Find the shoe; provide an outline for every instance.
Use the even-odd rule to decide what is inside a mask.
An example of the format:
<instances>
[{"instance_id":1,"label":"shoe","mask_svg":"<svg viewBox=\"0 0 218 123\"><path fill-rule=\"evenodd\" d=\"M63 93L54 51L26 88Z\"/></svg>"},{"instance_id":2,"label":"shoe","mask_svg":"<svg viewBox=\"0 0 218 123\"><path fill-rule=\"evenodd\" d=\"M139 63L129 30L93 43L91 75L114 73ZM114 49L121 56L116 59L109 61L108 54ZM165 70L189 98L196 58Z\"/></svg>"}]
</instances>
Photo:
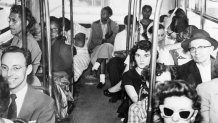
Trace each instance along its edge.
<instances>
[{"instance_id":1,"label":"shoe","mask_svg":"<svg viewBox=\"0 0 218 123\"><path fill-rule=\"evenodd\" d=\"M105 82L104 84L100 82L99 82L97 86L98 89L100 89L104 87L105 86Z\"/></svg>"},{"instance_id":2,"label":"shoe","mask_svg":"<svg viewBox=\"0 0 218 123\"><path fill-rule=\"evenodd\" d=\"M108 102L115 103L119 100L118 95L112 97L108 100L110 101Z\"/></svg>"},{"instance_id":3,"label":"shoe","mask_svg":"<svg viewBox=\"0 0 218 123\"><path fill-rule=\"evenodd\" d=\"M112 92L114 93L108 91L110 90L106 89L105 91L104 89L104 95L108 97L112 97L116 95L117 92Z\"/></svg>"},{"instance_id":4,"label":"shoe","mask_svg":"<svg viewBox=\"0 0 218 123\"><path fill-rule=\"evenodd\" d=\"M91 71L90 75L96 78L98 78L98 71L96 70L91 70Z\"/></svg>"}]
</instances>

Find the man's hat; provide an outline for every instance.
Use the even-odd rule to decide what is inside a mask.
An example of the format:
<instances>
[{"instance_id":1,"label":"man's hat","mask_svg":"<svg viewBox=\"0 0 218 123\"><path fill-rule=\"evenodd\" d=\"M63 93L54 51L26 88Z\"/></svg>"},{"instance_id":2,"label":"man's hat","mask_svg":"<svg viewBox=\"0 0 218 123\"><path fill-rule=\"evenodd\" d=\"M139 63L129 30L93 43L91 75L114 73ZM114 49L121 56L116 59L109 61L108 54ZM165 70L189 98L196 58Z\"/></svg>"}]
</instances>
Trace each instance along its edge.
<instances>
[{"instance_id":1,"label":"man's hat","mask_svg":"<svg viewBox=\"0 0 218 123\"><path fill-rule=\"evenodd\" d=\"M213 47L214 45L215 50L218 46L218 42L214 39L210 37L209 33L201 29L196 29L195 31L194 29L191 35L190 39L188 39L184 41L183 41L181 45L184 50L187 51L188 51L190 42L194 40L201 39L202 39L206 40L210 42Z\"/></svg>"}]
</instances>

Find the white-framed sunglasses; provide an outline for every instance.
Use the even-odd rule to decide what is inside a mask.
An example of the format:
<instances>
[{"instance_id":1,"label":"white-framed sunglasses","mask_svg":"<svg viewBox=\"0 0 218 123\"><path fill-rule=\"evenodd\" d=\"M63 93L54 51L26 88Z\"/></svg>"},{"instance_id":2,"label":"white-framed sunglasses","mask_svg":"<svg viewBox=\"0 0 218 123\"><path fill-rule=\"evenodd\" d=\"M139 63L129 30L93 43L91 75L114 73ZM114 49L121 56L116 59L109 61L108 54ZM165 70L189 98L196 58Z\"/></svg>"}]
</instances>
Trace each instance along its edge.
<instances>
[{"instance_id":1,"label":"white-framed sunglasses","mask_svg":"<svg viewBox=\"0 0 218 123\"><path fill-rule=\"evenodd\" d=\"M174 110L170 108L163 105L160 105L159 107L161 112L164 116L163 117L167 118L171 117L176 113L178 113L181 119L186 120L190 119L193 115L195 111L194 109L190 109L178 110Z\"/></svg>"}]
</instances>

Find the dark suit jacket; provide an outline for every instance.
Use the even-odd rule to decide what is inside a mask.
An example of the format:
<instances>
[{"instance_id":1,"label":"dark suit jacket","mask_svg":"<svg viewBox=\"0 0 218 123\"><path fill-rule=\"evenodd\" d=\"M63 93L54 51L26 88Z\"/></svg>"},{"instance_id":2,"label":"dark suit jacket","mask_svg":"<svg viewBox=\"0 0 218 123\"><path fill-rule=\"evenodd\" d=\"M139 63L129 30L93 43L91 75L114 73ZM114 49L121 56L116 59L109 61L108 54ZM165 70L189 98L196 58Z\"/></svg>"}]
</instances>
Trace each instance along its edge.
<instances>
[{"instance_id":1,"label":"dark suit jacket","mask_svg":"<svg viewBox=\"0 0 218 123\"><path fill-rule=\"evenodd\" d=\"M100 20L93 22L91 26L92 31L91 33L90 42L88 48L91 51L97 46L102 44L102 41L103 37L102 36L103 34L101 26ZM107 39L106 43L111 43L113 46L115 37L119 30L119 27L117 23L111 20L111 22L110 26L113 33L113 35L108 39Z\"/></svg>"},{"instance_id":2,"label":"dark suit jacket","mask_svg":"<svg viewBox=\"0 0 218 123\"><path fill-rule=\"evenodd\" d=\"M37 90L34 89L30 86L28 86L27 92L24 98L24 101L21 108L20 112L18 116L18 118L20 118L24 119L28 121L35 121L38 123L55 123L55 109L54 100L50 97ZM4 116L6 116L5 114Z\"/></svg>"},{"instance_id":3,"label":"dark suit jacket","mask_svg":"<svg viewBox=\"0 0 218 123\"><path fill-rule=\"evenodd\" d=\"M182 79L187 81L191 83L196 87L198 84L202 83L202 81L199 70L196 64L193 60L192 60L187 63L180 66L179 66L177 71L178 73L178 79ZM212 58L211 59L211 79L218 78L218 54L216 59Z\"/></svg>"}]
</instances>

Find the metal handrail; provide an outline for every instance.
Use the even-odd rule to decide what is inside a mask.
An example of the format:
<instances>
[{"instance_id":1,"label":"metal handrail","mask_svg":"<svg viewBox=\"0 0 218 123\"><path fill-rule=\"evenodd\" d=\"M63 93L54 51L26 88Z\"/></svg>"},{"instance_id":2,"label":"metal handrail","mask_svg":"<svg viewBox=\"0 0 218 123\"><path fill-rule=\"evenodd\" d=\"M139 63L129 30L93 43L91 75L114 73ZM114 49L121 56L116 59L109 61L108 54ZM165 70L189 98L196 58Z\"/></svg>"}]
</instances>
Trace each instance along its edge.
<instances>
[{"instance_id":1,"label":"metal handrail","mask_svg":"<svg viewBox=\"0 0 218 123\"><path fill-rule=\"evenodd\" d=\"M48 80L49 86L48 84L49 95L52 96L53 94L52 95L53 90L52 92L53 87L52 76L52 68L51 53L51 41L50 32L51 34L50 29L50 21L49 6L49 1L47 0L45 0L45 6L46 22L46 33L47 31L46 35L47 34L46 38L47 42L46 41L47 45L47 50L48 58L47 56L48 64Z\"/></svg>"},{"instance_id":2,"label":"metal handrail","mask_svg":"<svg viewBox=\"0 0 218 123\"><path fill-rule=\"evenodd\" d=\"M152 50L151 63L150 61L151 65L151 68L150 73L151 73L149 88L148 107L147 105L147 121L145 122L150 123L154 122L153 121L152 114L152 102L154 101L152 101L154 85L156 78L156 68L157 52L157 44L158 36L159 20L159 15L161 7L162 1L163 0L158 0L156 6L155 14L154 19L153 33Z\"/></svg>"},{"instance_id":3,"label":"metal handrail","mask_svg":"<svg viewBox=\"0 0 218 123\"><path fill-rule=\"evenodd\" d=\"M73 2L74 1L70 0L70 14L71 28L71 46L72 60L72 75L71 86L72 86L75 87L73 86L74 82L74 58L73 60L74 56L73 53L74 55L74 39L73 41L74 35L74 30L73 15ZM71 87L71 92L72 92L75 90Z\"/></svg>"},{"instance_id":4,"label":"metal handrail","mask_svg":"<svg viewBox=\"0 0 218 123\"><path fill-rule=\"evenodd\" d=\"M132 0L129 0L128 13L128 17L127 28L127 32L126 45L126 54L130 53L129 52L129 48L130 38L130 26L131 12L131 8Z\"/></svg>"},{"instance_id":5,"label":"metal handrail","mask_svg":"<svg viewBox=\"0 0 218 123\"><path fill-rule=\"evenodd\" d=\"M62 35L64 36L65 26L65 2L64 1L66 0L62 0L62 33L63 31Z\"/></svg>"},{"instance_id":6,"label":"metal handrail","mask_svg":"<svg viewBox=\"0 0 218 123\"><path fill-rule=\"evenodd\" d=\"M21 18L22 22L21 20L22 28L22 47L26 49L27 49L27 37L26 22L27 22L26 19L26 10L25 12L26 4L26 0L21 0L22 11L21 15L22 13L22 18L21 16L22 20Z\"/></svg>"},{"instance_id":7,"label":"metal handrail","mask_svg":"<svg viewBox=\"0 0 218 123\"><path fill-rule=\"evenodd\" d=\"M46 45L45 38L45 30L44 26L45 28L44 17L44 5L43 1L45 0L39 0L40 8L40 19L41 33L42 49L43 53L42 51L42 63L43 77L43 85L44 87L48 87L48 85L46 85L46 59L45 54L46 56L46 52L45 43Z\"/></svg>"}]
</instances>

